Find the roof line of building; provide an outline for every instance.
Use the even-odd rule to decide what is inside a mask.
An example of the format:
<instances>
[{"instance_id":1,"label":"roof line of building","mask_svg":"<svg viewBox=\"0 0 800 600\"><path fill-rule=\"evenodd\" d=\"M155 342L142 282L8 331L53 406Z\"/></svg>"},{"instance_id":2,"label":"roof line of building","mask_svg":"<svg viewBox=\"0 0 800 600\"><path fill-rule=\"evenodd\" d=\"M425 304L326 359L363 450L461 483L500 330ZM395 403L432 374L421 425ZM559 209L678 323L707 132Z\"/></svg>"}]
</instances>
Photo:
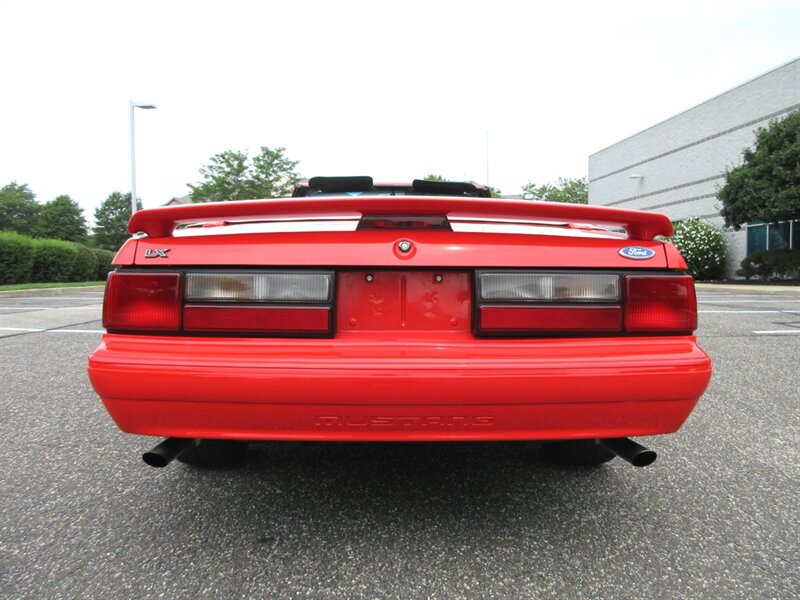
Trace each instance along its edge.
<instances>
[{"instance_id":1,"label":"roof line of building","mask_svg":"<svg viewBox=\"0 0 800 600\"><path fill-rule=\"evenodd\" d=\"M800 109L800 103L757 118L747 122L717 133L713 134L692 142L651 157L647 158L613 171L612 171L588 180L592 183L628 170L682 151L701 144L752 126L762 122L769 121L785 114L786 115L796 110Z\"/></svg>"},{"instance_id":2,"label":"roof line of building","mask_svg":"<svg viewBox=\"0 0 800 600\"><path fill-rule=\"evenodd\" d=\"M658 122L646 128L628 136L610 145L596 151L589 155L590 157L609 149L641 134L657 127L664 123L691 111L737 89L747 85L774 72L784 68L796 62L798 63L798 69L800 69L800 57L796 57L746 81L718 94Z\"/></svg>"}]
</instances>

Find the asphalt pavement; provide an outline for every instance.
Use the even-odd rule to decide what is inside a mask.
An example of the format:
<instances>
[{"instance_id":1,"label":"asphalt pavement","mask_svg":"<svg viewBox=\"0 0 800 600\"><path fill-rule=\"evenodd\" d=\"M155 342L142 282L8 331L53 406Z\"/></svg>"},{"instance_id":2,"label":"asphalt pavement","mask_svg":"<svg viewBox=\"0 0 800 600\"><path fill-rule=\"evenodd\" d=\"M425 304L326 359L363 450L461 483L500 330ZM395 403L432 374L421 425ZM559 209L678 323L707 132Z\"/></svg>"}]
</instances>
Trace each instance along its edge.
<instances>
[{"instance_id":1,"label":"asphalt pavement","mask_svg":"<svg viewBox=\"0 0 800 600\"><path fill-rule=\"evenodd\" d=\"M160 471L146 466L139 457L156 440L119 433L85 377L86 357L101 339L101 290L76 290L56 296L32 293L0 298L0 352L3 384L0 407L0 598L646 598L797 598L800 582L798 540L800 353L800 295L795 290L699 289L700 343L715 361L713 382L684 427L675 435L644 439L660 456L653 466L639 470L618 459L596 469L559 468L544 462L533 444L262 444L252 447L244 463L232 469L202 470L175 463Z\"/></svg>"}]
</instances>

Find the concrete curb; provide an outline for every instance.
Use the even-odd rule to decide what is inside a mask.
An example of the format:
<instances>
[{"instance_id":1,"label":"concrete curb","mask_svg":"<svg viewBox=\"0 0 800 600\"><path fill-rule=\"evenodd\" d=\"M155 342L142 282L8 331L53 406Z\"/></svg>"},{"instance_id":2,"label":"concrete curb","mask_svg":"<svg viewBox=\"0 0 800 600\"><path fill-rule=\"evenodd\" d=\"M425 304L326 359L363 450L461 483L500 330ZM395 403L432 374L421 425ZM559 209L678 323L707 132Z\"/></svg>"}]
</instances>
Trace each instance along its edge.
<instances>
[{"instance_id":1,"label":"concrete curb","mask_svg":"<svg viewBox=\"0 0 800 600\"><path fill-rule=\"evenodd\" d=\"M783 286L779 285L738 284L734 283L696 283L695 286L698 291L725 291L733 293L738 292L756 293L770 295L792 295L800 298L800 286L790 285Z\"/></svg>"},{"instance_id":2,"label":"concrete curb","mask_svg":"<svg viewBox=\"0 0 800 600\"><path fill-rule=\"evenodd\" d=\"M105 286L98 286L69 287L59 288L51 288L33 289L6 291L0 291L0 298L31 297L46 296L63 296L87 291L94 292L103 292Z\"/></svg>"}]
</instances>

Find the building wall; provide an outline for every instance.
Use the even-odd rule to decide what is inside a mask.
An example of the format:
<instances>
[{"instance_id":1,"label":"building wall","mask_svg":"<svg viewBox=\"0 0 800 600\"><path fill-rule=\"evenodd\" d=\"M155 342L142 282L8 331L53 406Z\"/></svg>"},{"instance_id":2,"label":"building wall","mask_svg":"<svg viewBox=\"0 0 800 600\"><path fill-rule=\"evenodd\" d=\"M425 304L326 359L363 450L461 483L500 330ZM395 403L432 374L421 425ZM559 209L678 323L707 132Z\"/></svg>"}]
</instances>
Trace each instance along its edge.
<instances>
[{"instance_id":1,"label":"building wall","mask_svg":"<svg viewBox=\"0 0 800 600\"><path fill-rule=\"evenodd\" d=\"M741 164L743 150L753 145L757 130L768 125L770 120L784 117L791 111L800 109L800 59L797 59L589 156L589 203L664 212L674 221L697 215L721 227L725 221L718 215L721 204L716 194L723 183L726 170ZM727 274L731 276L746 253L746 233L729 231L727 235L730 257Z\"/></svg>"}]
</instances>

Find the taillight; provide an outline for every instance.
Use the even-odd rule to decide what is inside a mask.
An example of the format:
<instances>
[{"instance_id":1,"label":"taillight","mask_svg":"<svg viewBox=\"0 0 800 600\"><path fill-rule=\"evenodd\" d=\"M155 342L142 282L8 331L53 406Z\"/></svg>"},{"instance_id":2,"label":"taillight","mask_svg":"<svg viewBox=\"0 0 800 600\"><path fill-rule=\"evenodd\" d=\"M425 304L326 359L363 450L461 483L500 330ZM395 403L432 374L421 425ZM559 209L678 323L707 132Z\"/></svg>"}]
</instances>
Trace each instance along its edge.
<instances>
[{"instance_id":1,"label":"taillight","mask_svg":"<svg viewBox=\"0 0 800 600\"><path fill-rule=\"evenodd\" d=\"M104 300L103 327L110 331L131 331L150 332L179 331L181 326L181 275L177 273L137 273L111 272L108 278Z\"/></svg>"},{"instance_id":2,"label":"taillight","mask_svg":"<svg viewBox=\"0 0 800 600\"><path fill-rule=\"evenodd\" d=\"M268 271L255 273L187 273L186 296L187 302L261 302L274 303L278 302L299 303L326 303L330 301L333 287L332 272L323 272Z\"/></svg>"},{"instance_id":3,"label":"taillight","mask_svg":"<svg viewBox=\"0 0 800 600\"><path fill-rule=\"evenodd\" d=\"M518 335L596 333L608 333L619 332L622 327L622 320L620 280L618 274L598 273L556 273L525 271L496 271L477 273L478 305L478 320L475 331L479 334L492 335Z\"/></svg>"},{"instance_id":4,"label":"taillight","mask_svg":"<svg viewBox=\"0 0 800 600\"><path fill-rule=\"evenodd\" d=\"M271 307L249 306L238 307L234 306L198 306L188 305L184 311L184 330L196 332L236 332L280 334L289 333L328 334L331 328L331 320L330 309L326 307Z\"/></svg>"},{"instance_id":5,"label":"taillight","mask_svg":"<svg viewBox=\"0 0 800 600\"><path fill-rule=\"evenodd\" d=\"M480 300L502 302L534 302L551 303L576 302L583 303L616 302L620 301L620 284L618 275L601 273L548 273L526 272L482 272L478 274L480 293Z\"/></svg>"},{"instance_id":6,"label":"taillight","mask_svg":"<svg viewBox=\"0 0 800 600\"><path fill-rule=\"evenodd\" d=\"M512 307L482 306L480 310L480 327L482 331L532 332L613 332L620 331L622 324L622 311L620 307L588 307L584 306L564 307Z\"/></svg>"},{"instance_id":7,"label":"taillight","mask_svg":"<svg viewBox=\"0 0 800 600\"><path fill-rule=\"evenodd\" d=\"M626 331L635 332L693 332L697 327L697 314L695 290L692 276L649 276L629 275L625 277L626 297L624 325Z\"/></svg>"},{"instance_id":8,"label":"taillight","mask_svg":"<svg viewBox=\"0 0 800 600\"><path fill-rule=\"evenodd\" d=\"M262 271L250 273L213 273L187 273L186 278L186 305L183 311L183 326L185 331L198 333L251 334L270 336L327 336L333 333L332 305L333 291L333 273L328 271Z\"/></svg>"},{"instance_id":9,"label":"taillight","mask_svg":"<svg viewBox=\"0 0 800 600\"><path fill-rule=\"evenodd\" d=\"M477 303L476 335L517 335L515 336L633 333L689 333L697 327L696 302L692 277L684 275L625 275L587 272L559 273L528 271L480 271L476 275Z\"/></svg>"},{"instance_id":10,"label":"taillight","mask_svg":"<svg viewBox=\"0 0 800 600\"><path fill-rule=\"evenodd\" d=\"M304 336L325 337L333 334L332 306L334 279L332 271L287 271L233 272L155 273L116 271L109 276L104 302L103 325L110 332L163 333L172 332L237 335L290 336Z\"/></svg>"}]
</instances>

